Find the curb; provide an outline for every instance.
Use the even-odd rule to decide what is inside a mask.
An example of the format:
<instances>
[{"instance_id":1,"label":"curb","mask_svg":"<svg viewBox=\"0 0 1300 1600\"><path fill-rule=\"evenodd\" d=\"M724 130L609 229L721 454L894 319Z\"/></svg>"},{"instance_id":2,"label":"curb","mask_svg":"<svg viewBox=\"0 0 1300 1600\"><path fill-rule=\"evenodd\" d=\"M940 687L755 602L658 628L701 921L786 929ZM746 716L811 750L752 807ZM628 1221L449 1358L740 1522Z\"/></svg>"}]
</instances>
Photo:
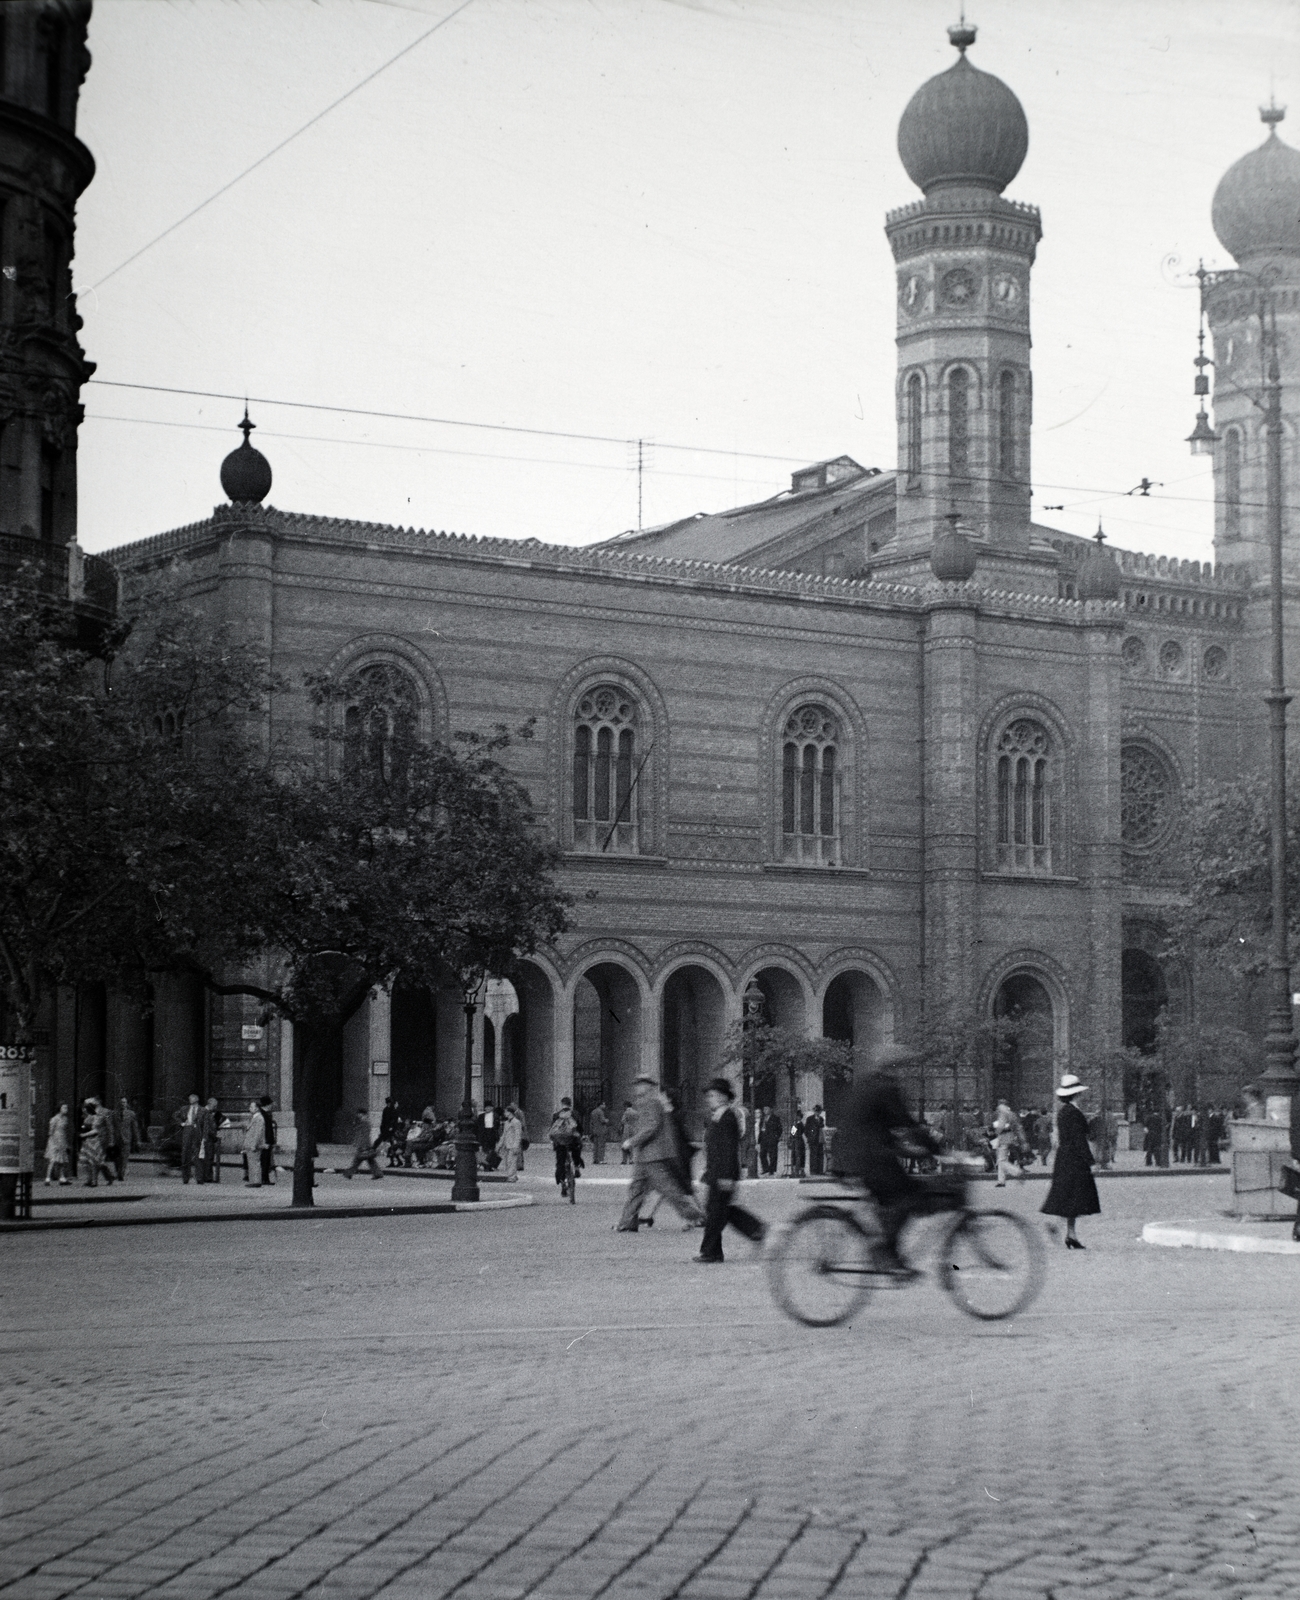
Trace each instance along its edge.
<instances>
[{"instance_id":1,"label":"curb","mask_svg":"<svg viewBox=\"0 0 1300 1600\"><path fill-rule=\"evenodd\" d=\"M1253 1253L1300 1256L1300 1242L1252 1234L1240 1234L1212 1231L1189 1224L1154 1222L1144 1225L1140 1238L1144 1243L1173 1248L1191 1248Z\"/></svg>"},{"instance_id":2,"label":"curb","mask_svg":"<svg viewBox=\"0 0 1300 1600\"><path fill-rule=\"evenodd\" d=\"M38 1231L199 1223L320 1221L338 1219L467 1213L513 1209L535 1205L535 1196L523 1194L477 1202L438 1202L407 1205L345 1206L319 1206L259 1211L221 1210L198 1214L170 1214L151 1216L120 1216L100 1218L9 1220L0 1223L0 1235Z\"/></svg>"}]
</instances>

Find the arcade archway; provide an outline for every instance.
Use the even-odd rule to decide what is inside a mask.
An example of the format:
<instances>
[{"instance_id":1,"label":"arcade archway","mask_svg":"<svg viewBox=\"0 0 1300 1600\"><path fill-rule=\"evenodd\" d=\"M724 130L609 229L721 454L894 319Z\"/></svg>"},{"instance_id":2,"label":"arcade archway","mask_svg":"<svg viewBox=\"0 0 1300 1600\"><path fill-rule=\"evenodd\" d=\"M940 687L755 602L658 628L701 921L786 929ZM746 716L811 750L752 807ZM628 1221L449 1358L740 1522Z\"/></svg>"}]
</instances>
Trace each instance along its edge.
<instances>
[{"instance_id":1,"label":"arcade archway","mask_svg":"<svg viewBox=\"0 0 1300 1600\"><path fill-rule=\"evenodd\" d=\"M1008 1036L998 1040L994 1050L985 1111L991 1111L994 1101L1005 1097L1013 1108L1051 1108L1055 1088L1054 1065L1055 1018L1052 998L1044 982L1033 973L1021 971L1004 978L996 993L993 1008L994 1018L1009 1024Z\"/></svg>"},{"instance_id":2,"label":"arcade archway","mask_svg":"<svg viewBox=\"0 0 1300 1600\"><path fill-rule=\"evenodd\" d=\"M844 1042L852 1046L854 1073L867 1070L886 1036L885 998L873 977L863 971L851 970L837 975L827 987L822 1004L822 1032L824 1037ZM823 1084L824 1104L827 1122L835 1126L850 1088L849 1083L832 1081ZM924 1110L924 1088L915 1102Z\"/></svg>"},{"instance_id":3,"label":"arcade archway","mask_svg":"<svg viewBox=\"0 0 1300 1600\"><path fill-rule=\"evenodd\" d=\"M1169 1002L1169 994L1164 973L1158 960L1146 950L1129 947L1122 951L1122 1024L1124 1045L1149 1053L1155 1048L1157 1035L1157 1021Z\"/></svg>"},{"instance_id":4,"label":"arcade archway","mask_svg":"<svg viewBox=\"0 0 1300 1600\"><path fill-rule=\"evenodd\" d=\"M573 1099L583 1128L589 1112L602 1100L613 1124L618 1122L625 1102L632 1099L632 1081L641 1069L641 991L633 974L616 962L603 962L586 969L575 986L573 1008Z\"/></svg>"},{"instance_id":5,"label":"arcade archway","mask_svg":"<svg viewBox=\"0 0 1300 1600\"><path fill-rule=\"evenodd\" d=\"M688 964L671 972L664 985L662 999L662 1055L661 1080L665 1087L677 1088L682 1097L683 1109L690 1121L698 1120L702 1091L711 1076L717 1073L722 1052L726 1025L726 997L720 980L706 967Z\"/></svg>"}]
</instances>

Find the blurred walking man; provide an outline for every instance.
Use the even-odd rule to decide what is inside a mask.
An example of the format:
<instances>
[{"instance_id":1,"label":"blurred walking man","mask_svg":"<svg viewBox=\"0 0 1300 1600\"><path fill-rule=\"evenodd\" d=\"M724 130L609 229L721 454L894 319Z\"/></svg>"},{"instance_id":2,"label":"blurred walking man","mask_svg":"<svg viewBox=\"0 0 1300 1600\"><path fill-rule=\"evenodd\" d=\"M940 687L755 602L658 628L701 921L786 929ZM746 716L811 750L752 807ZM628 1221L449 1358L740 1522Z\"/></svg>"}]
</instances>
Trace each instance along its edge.
<instances>
[{"instance_id":1,"label":"blurred walking man","mask_svg":"<svg viewBox=\"0 0 1300 1600\"><path fill-rule=\"evenodd\" d=\"M667 1199L687 1223L695 1225L701 1221L701 1211L693 1197L683 1188L676 1171L677 1151L675 1138L666 1106L653 1079L643 1074L635 1080L636 1121L623 1150L632 1155L635 1165L625 1205L615 1230L636 1233L641 1204L646 1194L653 1189Z\"/></svg>"}]
</instances>

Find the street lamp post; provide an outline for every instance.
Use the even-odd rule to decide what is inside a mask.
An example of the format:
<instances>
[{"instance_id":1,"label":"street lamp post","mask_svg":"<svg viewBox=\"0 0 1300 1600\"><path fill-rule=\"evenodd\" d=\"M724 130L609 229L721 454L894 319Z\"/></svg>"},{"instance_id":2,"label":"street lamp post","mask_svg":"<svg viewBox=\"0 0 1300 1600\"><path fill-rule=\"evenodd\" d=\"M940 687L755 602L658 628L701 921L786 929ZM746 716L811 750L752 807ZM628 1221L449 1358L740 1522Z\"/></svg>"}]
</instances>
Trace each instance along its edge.
<instances>
[{"instance_id":1,"label":"street lamp post","mask_svg":"<svg viewBox=\"0 0 1300 1600\"><path fill-rule=\"evenodd\" d=\"M744 1051L745 1073L744 1090L749 1132L746 1156L746 1175L752 1179L758 1177L758 1161L756 1089L756 1029L761 1018L764 1001L763 990L756 980L751 979L743 994L744 1018Z\"/></svg>"},{"instance_id":2,"label":"street lamp post","mask_svg":"<svg viewBox=\"0 0 1300 1600\"><path fill-rule=\"evenodd\" d=\"M1203 404L1209 385L1203 369L1212 363L1202 354L1208 294L1215 288L1252 283L1258 292L1265 375L1260 395L1240 390L1264 414L1266 447L1266 514L1269 555L1270 607L1270 679L1264 698L1269 710L1270 752L1270 842L1271 918L1269 964L1270 996L1268 1027L1265 1042L1266 1067L1258 1082L1265 1098L1267 1122L1290 1125L1292 1099L1297 1087L1295 1063L1297 1045L1294 1028L1288 930L1287 875L1286 709L1290 699L1285 687L1284 652L1282 469L1282 391L1273 282L1240 269L1221 273L1207 272L1202 265L1197 270L1201 300L1201 326L1195 391L1202 403L1190 441L1192 454L1211 454L1219 436L1209 427Z\"/></svg>"},{"instance_id":3,"label":"street lamp post","mask_svg":"<svg viewBox=\"0 0 1300 1600\"><path fill-rule=\"evenodd\" d=\"M463 1100L458 1114L455 1144L455 1176L451 1193L452 1202L476 1202L480 1199L477 1156L478 1144L473 1103L473 1029L478 996L483 980L482 972L471 970L461 975L462 1000L465 1018L465 1042Z\"/></svg>"}]
</instances>

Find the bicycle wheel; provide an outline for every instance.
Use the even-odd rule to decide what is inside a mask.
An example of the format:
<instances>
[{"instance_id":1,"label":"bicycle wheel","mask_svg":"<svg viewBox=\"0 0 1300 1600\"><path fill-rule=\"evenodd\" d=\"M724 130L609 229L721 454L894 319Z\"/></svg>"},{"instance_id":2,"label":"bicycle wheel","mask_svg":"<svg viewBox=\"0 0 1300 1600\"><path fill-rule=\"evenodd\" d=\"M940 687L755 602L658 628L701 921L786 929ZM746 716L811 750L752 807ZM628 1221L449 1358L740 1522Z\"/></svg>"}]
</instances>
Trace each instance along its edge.
<instances>
[{"instance_id":1,"label":"bicycle wheel","mask_svg":"<svg viewBox=\"0 0 1300 1600\"><path fill-rule=\"evenodd\" d=\"M570 1158L567 1175L568 1191L568 1197L571 1204L576 1204L576 1170Z\"/></svg>"},{"instance_id":2,"label":"bicycle wheel","mask_svg":"<svg viewBox=\"0 0 1300 1600\"><path fill-rule=\"evenodd\" d=\"M818 1205L797 1215L777 1242L768 1263L770 1285L776 1301L787 1314L806 1325L822 1327L843 1323L862 1305L873 1286L870 1240L849 1212L833 1205Z\"/></svg>"},{"instance_id":3,"label":"bicycle wheel","mask_svg":"<svg viewBox=\"0 0 1300 1600\"><path fill-rule=\"evenodd\" d=\"M947 1232L940 1252L938 1269L942 1285L966 1314L982 1320L1001 1320L1024 1309L1038 1295L1043 1279L1044 1250L1037 1232L1024 1217L1005 1211L962 1211Z\"/></svg>"}]
</instances>

